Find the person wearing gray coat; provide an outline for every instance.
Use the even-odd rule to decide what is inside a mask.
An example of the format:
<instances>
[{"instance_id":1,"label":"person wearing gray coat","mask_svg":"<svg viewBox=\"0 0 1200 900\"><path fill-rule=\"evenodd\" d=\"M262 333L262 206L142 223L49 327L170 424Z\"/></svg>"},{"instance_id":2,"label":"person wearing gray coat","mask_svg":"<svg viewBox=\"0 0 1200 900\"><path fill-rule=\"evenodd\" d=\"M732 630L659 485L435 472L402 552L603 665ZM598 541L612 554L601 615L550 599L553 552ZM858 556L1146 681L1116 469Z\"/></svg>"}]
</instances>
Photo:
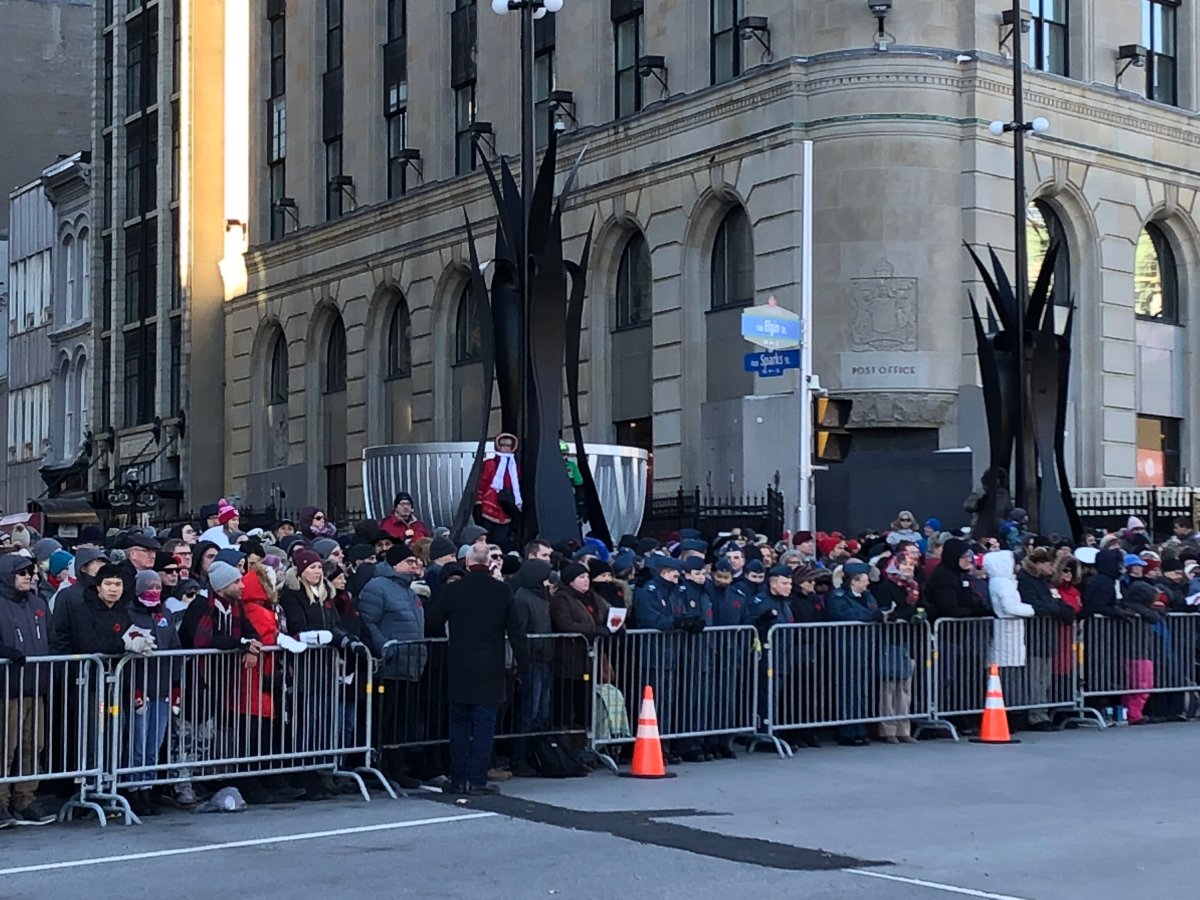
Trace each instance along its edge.
<instances>
[{"instance_id":1,"label":"person wearing gray coat","mask_svg":"<svg viewBox=\"0 0 1200 900\"><path fill-rule=\"evenodd\" d=\"M382 763L384 772L403 787L416 788L420 783L407 774L403 751L390 748L420 740L419 705L419 686L428 661L429 649L425 642L425 611L421 599L412 588L412 583L422 572L421 560L402 543L389 548L385 562L377 564L377 573L363 588L358 599L358 608L368 645L382 662L379 676L384 680L381 706L378 717L377 747L382 747Z\"/></svg>"}]
</instances>

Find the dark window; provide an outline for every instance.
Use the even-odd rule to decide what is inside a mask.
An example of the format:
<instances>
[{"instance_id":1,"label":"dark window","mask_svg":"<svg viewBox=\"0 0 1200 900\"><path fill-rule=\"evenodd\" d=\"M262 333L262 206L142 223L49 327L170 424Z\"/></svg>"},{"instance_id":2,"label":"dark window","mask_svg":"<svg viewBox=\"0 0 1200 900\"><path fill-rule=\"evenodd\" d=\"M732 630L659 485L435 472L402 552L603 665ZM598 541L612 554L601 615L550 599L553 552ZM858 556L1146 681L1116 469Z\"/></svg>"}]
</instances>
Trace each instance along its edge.
<instances>
[{"instance_id":1,"label":"dark window","mask_svg":"<svg viewBox=\"0 0 1200 900\"><path fill-rule=\"evenodd\" d=\"M282 14L269 19L270 63L270 97L276 97L283 95L286 90L286 18Z\"/></svg>"},{"instance_id":2,"label":"dark window","mask_svg":"<svg viewBox=\"0 0 1200 900\"><path fill-rule=\"evenodd\" d=\"M1029 286L1031 292L1036 284L1043 260L1052 242L1058 241L1060 246L1051 283L1054 305L1063 307L1071 305L1071 253L1065 229L1059 216L1049 204L1042 200L1034 200L1027 209L1027 251Z\"/></svg>"},{"instance_id":3,"label":"dark window","mask_svg":"<svg viewBox=\"0 0 1200 900\"><path fill-rule=\"evenodd\" d=\"M619 265L616 298L616 328L624 328L650 324L652 316L652 274L649 248L642 234L638 232L628 240L622 253Z\"/></svg>"},{"instance_id":4,"label":"dark window","mask_svg":"<svg viewBox=\"0 0 1200 900\"><path fill-rule=\"evenodd\" d=\"M93 320L99 320L102 324L102 331L108 331L112 325L113 279L113 238L109 235L105 235L101 243L103 257L102 262L102 289L100 302L102 307L98 315L93 314Z\"/></svg>"},{"instance_id":5,"label":"dark window","mask_svg":"<svg viewBox=\"0 0 1200 900\"><path fill-rule=\"evenodd\" d=\"M126 34L126 115L134 114L143 108L144 73L145 63L145 34L146 16L139 16L130 21Z\"/></svg>"},{"instance_id":6,"label":"dark window","mask_svg":"<svg viewBox=\"0 0 1200 900\"><path fill-rule=\"evenodd\" d=\"M180 317L176 316L170 319L170 331L169 408L164 412L169 416L175 416L182 408L182 355L181 322Z\"/></svg>"},{"instance_id":7,"label":"dark window","mask_svg":"<svg viewBox=\"0 0 1200 900\"><path fill-rule=\"evenodd\" d=\"M112 422L112 358L111 339L106 337L101 342L101 395L100 399L101 407L100 425L101 429L106 429Z\"/></svg>"},{"instance_id":8,"label":"dark window","mask_svg":"<svg viewBox=\"0 0 1200 900\"><path fill-rule=\"evenodd\" d=\"M1136 427L1137 443L1137 485L1141 487L1164 486L1179 486L1181 478L1180 455L1180 443L1181 423L1179 419L1138 415Z\"/></svg>"},{"instance_id":9,"label":"dark window","mask_svg":"<svg viewBox=\"0 0 1200 900\"><path fill-rule=\"evenodd\" d=\"M346 339L344 326L340 318L335 319L331 328L326 347L324 382L324 393L337 393L345 390L347 375L347 356Z\"/></svg>"},{"instance_id":10,"label":"dark window","mask_svg":"<svg viewBox=\"0 0 1200 900\"><path fill-rule=\"evenodd\" d=\"M280 331L277 335L273 344L270 364L268 394L268 404L273 405L284 404L288 403L289 387L289 367L287 343L284 335Z\"/></svg>"},{"instance_id":11,"label":"dark window","mask_svg":"<svg viewBox=\"0 0 1200 900\"><path fill-rule=\"evenodd\" d=\"M468 283L461 291L456 312L455 339L455 364L463 364L477 362L481 359L481 350L482 338L477 306L473 299L471 287Z\"/></svg>"},{"instance_id":12,"label":"dark window","mask_svg":"<svg viewBox=\"0 0 1200 900\"><path fill-rule=\"evenodd\" d=\"M406 6L408 0L387 0L387 39L390 41L402 38L406 35L407 15Z\"/></svg>"},{"instance_id":13,"label":"dark window","mask_svg":"<svg viewBox=\"0 0 1200 900\"><path fill-rule=\"evenodd\" d=\"M469 127L475 122L476 110L475 83L472 82L455 90L456 156L456 174L464 174L475 169L476 163L472 136Z\"/></svg>"},{"instance_id":14,"label":"dark window","mask_svg":"<svg viewBox=\"0 0 1200 900\"><path fill-rule=\"evenodd\" d=\"M640 4L631 12L627 12L622 19L614 19L615 101L615 114L617 118L629 115L641 109L643 104L643 83L637 72L637 60L641 56L644 42L644 12Z\"/></svg>"},{"instance_id":15,"label":"dark window","mask_svg":"<svg viewBox=\"0 0 1200 900\"><path fill-rule=\"evenodd\" d=\"M1178 0L1142 0L1142 43L1147 49L1146 71L1147 79L1146 96L1150 99L1170 105L1177 105L1178 99L1177 82L1177 22Z\"/></svg>"},{"instance_id":16,"label":"dark window","mask_svg":"<svg viewBox=\"0 0 1200 900\"><path fill-rule=\"evenodd\" d=\"M412 373L411 352L411 320L406 301L401 297L396 304L389 322L387 352L387 378L410 378Z\"/></svg>"},{"instance_id":17,"label":"dark window","mask_svg":"<svg viewBox=\"0 0 1200 900\"><path fill-rule=\"evenodd\" d=\"M154 316L157 308L156 297L156 282L157 276L156 257L157 251L156 220L151 219L125 229L125 261L124 274L125 296L125 324L134 323Z\"/></svg>"},{"instance_id":18,"label":"dark window","mask_svg":"<svg viewBox=\"0 0 1200 900\"><path fill-rule=\"evenodd\" d=\"M172 219L171 226L171 294L170 299L171 309L179 309L182 304L182 282L180 260L180 244L181 238L178 209L173 209L171 215Z\"/></svg>"},{"instance_id":19,"label":"dark window","mask_svg":"<svg viewBox=\"0 0 1200 900\"><path fill-rule=\"evenodd\" d=\"M327 28L326 43L326 70L331 71L342 68L343 58L343 0L326 0L326 24Z\"/></svg>"},{"instance_id":20,"label":"dark window","mask_svg":"<svg viewBox=\"0 0 1200 900\"><path fill-rule=\"evenodd\" d=\"M114 14L114 8L115 0L104 0L104 23L106 26L113 24Z\"/></svg>"},{"instance_id":21,"label":"dark window","mask_svg":"<svg viewBox=\"0 0 1200 900\"><path fill-rule=\"evenodd\" d=\"M100 199L102 214L102 227L106 229L112 226L113 212L113 173L114 169L113 150L113 138L110 130L103 138L102 181L102 191L103 195Z\"/></svg>"},{"instance_id":22,"label":"dark window","mask_svg":"<svg viewBox=\"0 0 1200 900\"><path fill-rule=\"evenodd\" d=\"M157 162L158 152L157 113L139 118L126 127L126 198L125 219L134 218L153 211L157 204Z\"/></svg>"},{"instance_id":23,"label":"dark window","mask_svg":"<svg viewBox=\"0 0 1200 900\"><path fill-rule=\"evenodd\" d=\"M407 165L400 152L406 149L407 133L407 111L402 109L388 115L386 119L388 150L388 167L387 171L389 200L403 196L407 187Z\"/></svg>"},{"instance_id":24,"label":"dark window","mask_svg":"<svg viewBox=\"0 0 1200 900\"><path fill-rule=\"evenodd\" d=\"M287 211L278 205L286 193L286 165L283 161L272 164L269 168L269 182L271 209L271 239L277 239L283 236L286 231Z\"/></svg>"},{"instance_id":25,"label":"dark window","mask_svg":"<svg viewBox=\"0 0 1200 900\"><path fill-rule=\"evenodd\" d=\"M742 71L742 46L736 25L742 14L742 0L711 0L711 80L713 84L723 83L740 75Z\"/></svg>"},{"instance_id":26,"label":"dark window","mask_svg":"<svg viewBox=\"0 0 1200 900\"><path fill-rule=\"evenodd\" d=\"M1135 262L1135 312L1137 316L1173 323L1179 322L1178 276L1174 252L1166 233L1156 223L1149 223L1141 233L1136 249Z\"/></svg>"},{"instance_id":27,"label":"dark window","mask_svg":"<svg viewBox=\"0 0 1200 900\"><path fill-rule=\"evenodd\" d=\"M326 193L326 219L331 220L343 216L343 194L341 186L334 183L334 179L342 174L342 140L340 136L325 143Z\"/></svg>"},{"instance_id":28,"label":"dark window","mask_svg":"<svg viewBox=\"0 0 1200 900\"><path fill-rule=\"evenodd\" d=\"M752 304L754 296L754 269L752 231L747 215L741 206L735 206L726 215L719 226L713 248L711 263L711 309Z\"/></svg>"},{"instance_id":29,"label":"dark window","mask_svg":"<svg viewBox=\"0 0 1200 900\"><path fill-rule=\"evenodd\" d=\"M181 49L181 0L173 0L172 11L172 93L179 93L181 85L181 64L182 60Z\"/></svg>"},{"instance_id":30,"label":"dark window","mask_svg":"<svg viewBox=\"0 0 1200 900\"><path fill-rule=\"evenodd\" d=\"M148 325L124 332L124 428L147 424L153 420L156 377L156 326Z\"/></svg>"},{"instance_id":31,"label":"dark window","mask_svg":"<svg viewBox=\"0 0 1200 900\"><path fill-rule=\"evenodd\" d=\"M171 131L172 145L171 168L172 179L171 186L171 199L174 201L179 199L180 195L182 159L181 146L180 107L178 101L171 103Z\"/></svg>"},{"instance_id":32,"label":"dark window","mask_svg":"<svg viewBox=\"0 0 1200 900\"><path fill-rule=\"evenodd\" d=\"M1029 0L1029 8L1031 15L1031 31L1028 38L1027 58L1030 65L1038 70L1065 76L1069 74L1068 48L1068 0Z\"/></svg>"},{"instance_id":33,"label":"dark window","mask_svg":"<svg viewBox=\"0 0 1200 900\"><path fill-rule=\"evenodd\" d=\"M114 108L113 88L114 84L114 59L113 34L109 33L104 36L104 55L103 70L104 92L104 127L112 124Z\"/></svg>"},{"instance_id":34,"label":"dark window","mask_svg":"<svg viewBox=\"0 0 1200 900\"><path fill-rule=\"evenodd\" d=\"M286 194L286 20L281 3L269 9L270 47L271 70L270 77L270 96L267 102L268 135L267 144L268 187L270 234L272 240L280 238L286 233L286 211L277 205Z\"/></svg>"},{"instance_id":35,"label":"dark window","mask_svg":"<svg viewBox=\"0 0 1200 900\"><path fill-rule=\"evenodd\" d=\"M551 112L549 95L554 88L554 48L552 47L537 54L534 61L534 79L533 84L535 143L538 150L548 145Z\"/></svg>"}]
</instances>

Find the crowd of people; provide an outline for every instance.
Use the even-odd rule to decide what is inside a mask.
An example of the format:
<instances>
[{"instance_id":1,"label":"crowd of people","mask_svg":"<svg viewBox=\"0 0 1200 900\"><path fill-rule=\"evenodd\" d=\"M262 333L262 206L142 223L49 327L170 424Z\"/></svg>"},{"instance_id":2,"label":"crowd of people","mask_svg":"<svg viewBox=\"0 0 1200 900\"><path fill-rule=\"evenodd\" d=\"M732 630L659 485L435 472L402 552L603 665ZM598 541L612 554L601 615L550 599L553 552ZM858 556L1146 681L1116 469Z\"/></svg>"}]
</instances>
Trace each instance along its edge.
<instances>
[{"instance_id":1,"label":"crowd of people","mask_svg":"<svg viewBox=\"0 0 1200 900\"><path fill-rule=\"evenodd\" d=\"M1034 666L1059 650L1030 647L1019 622L1043 617L1065 626L1084 616L1113 617L1151 630L1169 613L1200 610L1200 541L1190 520L1177 520L1171 537L1156 544L1142 521L1132 517L1118 533L1088 533L1079 544L1029 533L1024 512L1013 509L999 537L976 537L902 510L887 530L853 535L803 531L776 541L744 529L706 539L687 529L665 541L625 534L612 547L592 536L579 543L532 540L517 549L509 545L510 523L486 516L457 534L422 523L408 493L400 492L388 517L341 530L316 506L266 529L242 530L238 509L224 500L201 510L201 521L161 531L137 526L106 532L88 525L71 544L17 527L0 550L0 679L6 680L5 772L35 772L35 756L45 748L45 692L38 679L18 676L29 661L52 654L152 655L169 649L220 649L240 654L247 671L265 663L264 648L326 644L350 659L373 657L383 686L375 719L384 739L379 765L400 787L415 787L433 774L404 739L421 731L418 689L430 670L430 639L449 637L443 662L449 752L443 784L452 793L493 792L499 779L537 774L539 760L527 739L511 741L503 767L493 745L498 716L510 715L514 734L532 735L562 724L556 704L591 709L591 665L585 645L553 647L538 635L579 635L583 642L640 628L678 637L641 662L641 676L654 685L663 705L704 691L679 689L698 673L678 673L671 657L688 637L715 626L753 626L765 645L775 625L824 622L875 623L990 618L996 623L989 654L998 665ZM1131 691L1120 699L1132 724L1187 716L1182 693L1150 694L1156 675L1148 653L1127 659ZM169 679L144 700L152 714L133 718L133 764L151 766L161 753L177 703ZM888 666L887 716L874 737L891 744L914 740L907 723L914 663L903 649ZM0 828L54 821L34 781L0 782ZM673 742L665 748L671 765L735 756L732 740L719 736ZM321 799L331 793L327 781L314 779L261 791L260 800ZM127 795L133 811L152 816L167 798L144 789ZM867 726L851 722L836 729L838 743L858 747L870 742ZM175 783L173 803L194 806L199 785ZM1028 727L1050 728L1050 716L1033 711ZM766 677L759 680L759 717L767 710ZM818 747L816 730L800 730L797 741ZM786 677L804 678L802 668L788 668ZM265 694L249 712L262 716Z\"/></svg>"}]
</instances>

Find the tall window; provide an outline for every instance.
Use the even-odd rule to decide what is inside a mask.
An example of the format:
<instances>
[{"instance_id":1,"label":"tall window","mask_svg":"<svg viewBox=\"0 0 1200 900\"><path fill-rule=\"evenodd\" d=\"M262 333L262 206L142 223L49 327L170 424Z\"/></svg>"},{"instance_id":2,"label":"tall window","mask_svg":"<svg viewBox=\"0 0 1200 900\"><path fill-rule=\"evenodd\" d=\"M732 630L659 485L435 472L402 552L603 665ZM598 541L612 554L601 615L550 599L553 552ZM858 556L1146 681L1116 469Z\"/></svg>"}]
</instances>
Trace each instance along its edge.
<instances>
[{"instance_id":1,"label":"tall window","mask_svg":"<svg viewBox=\"0 0 1200 900\"><path fill-rule=\"evenodd\" d=\"M388 330L386 377L390 379L410 377L412 373L411 350L411 321L408 306L401 297L397 302L390 319Z\"/></svg>"},{"instance_id":2,"label":"tall window","mask_svg":"<svg viewBox=\"0 0 1200 900\"><path fill-rule=\"evenodd\" d=\"M720 224L713 247L711 262L711 308L715 309L752 304L754 295L753 272L753 246L751 225L743 208L739 205L730 210Z\"/></svg>"},{"instance_id":3,"label":"tall window","mask_svg":"<svg viewBox=\"0 0 1200 900\"><path fill-rule=\"evenodd\" d=\"M1177 78L1177 13L1180 0L1142 0L1142 35L1141 42L1148 50L1146 65L1147 84L1146 95L1149 99L1171 105L1178 105Z\"/></svg>"},{"instance_id":4,"label":"tall window","mask_svg":"<svg viewBox=\"0 0 1200 900\"><path fill-rule=\"evenodd\" d=\"M326 70L322 80L322 101L323 111L322 130L325 147L326 203L326 219L331 220L343 216L344 210L342 185L334 183L343 175L343 148L342 144L344 88L342 67L343 59L343 0L325 0L326 18Z\"/></svg>"},{"instance_id":5,"label":"tall window","mask_svg":"<svg viewBox=\"0 0 1200 900\"><path fill-rule=\"evenodd\" d=\"M326 0L326 24L327 28L326 43L326 71L332 71L342 68L343 58L343 0Z\"/></svg>"},{"instance_id":6,"label":"tall window","mask_svg":"<svg viewBox=\"0 0 1200 900\"><path fill-rule=\"evenodd\" d=\"M477 440L485 405L492 398L484 398L481 358L481 329L476 306L469 282L460 292L456 310L454 340L454 364L452 370L452 395L455 399L452 414L452 438L456 440Z\"/></svg>"},{"instance_id":7,"label":"tall window","mask_svg":"<svg viewBox=\"0 0 1200 900\"><path fill-rule=\"evenodd\" d=\"M643 54L644 34L644 9L642 0L613 0L612 7L614 30L614 46L615 80L614 84L615 116L620 118L641 110L643 103L643 82L637 73L637 60Z\"/></svg>"},{"instance_id":8,"label":"tall window","mask_svg":"<svg viewBox=\"0 0 1200 900\"><path fill-rule=\"evenodd\" d=\"M546 49L535 55L534 66L533 97L535 106L535 142L538 149L547 147L550 125L550 93L554 88L554 47Z\"/></svg>"},{"instance_id":9,"label":"tall window","mask_svg":"<svg viewBox=\"0 0 1200 900\"><path fill-rule=\"evenodd\" d=\"M276 337L272 347L270 364L268 390L268 405L287 404L289 391L288 383L289 373L288 350L285 336L280 332Z\"/></svg>"},{"instance_id":10,"label":"tall window","mask_svg":"<svg viewBox=\"0 0 1200 900\"><path fill-rule=\"evenodd\" d=\"M396 40L405 37L407 24L407 0L387 0L387 35L388 41Z\"/></svg>"},{"instance_id":11,"label":"tall window","mask_svg":"<svg viewBox=\"0 0 1200 900\"><path fill-rule=\"evenodd\" d=\"M270 214L270 239L278 239L284 235L286 225L285 212L278 204L286 194L286 22L282 2L270 10L273 14L269 20L270 62L270 96L268 102L268 171Z\"/></svg>"},{"instance_id":12,"label":"tall window","mask_svg":"<svg viewBox=\"0 0 1200 900\"><path fill-rule=\"evenodd\" d=\"M330 220L341 217L344 211L342 187L334 181L342 174L342 139L340 135L326 142L325 147L326 193L326 219Z\"/></svg>"},{"instance_id":13,"label":"tall window","mask_svg":"<svg viewBox=\"0 0 1200 900\"><path fill-rule=\"evenodd\" d=\"M1028 0L1032 23L1027 52L1029 64L1035 69L1064 76L1069 75L1068 46L1068 0Z\"/></svg>"},{"instance_id":14,"label":"tall window","mask_svg":"<svg viewBox=\"0 0 1200 900\"><path fill-rule=\"evenodd\" d=\"M407 165L402 152L407 148L407 110L397 109L386 116L388 155L388 198L394 199L404 195L407 188Z\"/></svg>"},{"instance_id":15,"label":"tall window","mask_svg":"<svg viewBox=\"0 0 1200 900\"><path fill-rule=\"evenodd\" d=\"M1071 270L1071 252L1065 229L1059 216L1049 204L1042 200L1034 200L1027 209L1026 241L1030 291L1035 287L1042 263L1051 244L1056 241L1060 244L1051 283L1054 305L1065 307L1070 306L1072 299Z\"/></svg>"},{"instance_id":16,"label":"tall window","mask_svg":"<svg viewBox=\"0 0 1200 900\"><path fill-rule=\"evenodd\" d=\"M481 360L481 331L477 308L469 284L462 289L456 313L456 321L455 364L463 364L477 362Z\"/></svg>"},{"instance_id":17,"label":"tall window","mask_svg":"<svg viewBox=\"0 0 1200 900\"><path fill-rule=\"evenodd\" d=\"M652 317L652 281L650 253L644 237L639 231L629 239L622 253L619 266L616 296L616 325L618 329L649 325Z\"/></svg>"},{"instance_id":18,"label":"tall window","mask_svg":"<svg viewBox=\"0 0 1200 900\"><path fill-rule=\"evenodd\" d=\"M387 194L389 199L394 199L403 195L407 188L407 169L403 153L407 146L407 115L406 0L388 0L387 6L388 24L388 41L383 48L384 58L384 111L387 141Z\"/></svg>"},{"instance_id":19,"label":"tall window","mask_svg":"<svg viewBox=\"0 0 1200 900\"><path fill-rule=\"evenodd\" d=\"M339 316L331 328L326 347L326 362L324 376L324 393L337 393L345 390L347 377L347 358L346 339L344 326Z\"/></svg>"},{"instance_id":20,"label":"tall window","mask_svg":"<svg viewBox=\"0 0 1200 900\"><path fill-rule=\"evenodd\" d=\"M1162 228L1154 223L1149 223L1142 231L1136 248L1134 280L1135 286L1135 312L1137 316L1173 323L1179 322L1178 277L1174 253L1170 242Z\"/></svg>"},{"instance_id":21,"label":"tall window","mask_svg":"<svg viewBox=\"0 0 1200 900\"><path fill-rule=\"evenodd\" d=\"M173 315L169 321L169 377L168 408L164 411L165 415L172 416L177 415L182 409L182 323L179 315Z\"/></svg>"},{"instance_id":22,"label":"tall window","mask_svg":"<svg viewBox=\"0 0 1200 900\"><path fill-rule=\"evenodd\" d=\"M742 71L742 43L738 34L737 23L742 15L743 0L710 0L711 6L711 82L715 84L726 82L740 75Z\"/></svg>"},{"instance_id":23,"label":"tall window","mask_svg":"<svg viewBox=\"0 0 1200 900\"><path fill-rule=\"evenodd\" d=\"M456 174L461 175L476 169L476 160L470 126L475 122L476 112L476 83L471 82L455 90L456 156Z\"/></svg>"},{"instance_id":24,"label":"tall window","mask_svg":"<svg viewBox=\"0 0 1200 900\"><path fill-rule=\"evenodd\" d=\"M335 519L344 514L346 498L346 408L347 352L344 326L340 316L333 321L326 344L319 425L324 453L325 494L328 507L326 514Z\"/></svg>"},{"instance_id":25,"label":"tall window","mask_svg":"<svg viewBox=\"0 0 1200 900\"><path fill-rule=\"evenodd\" d=\"M385 397L386 440L393 443L409 440L412 435L412 386L411 325L410 312L403 296L397 296L388 324L387 335L384 391Z\"/></svg>"},{"instance_id":26,"label":"tall window","mask_svg":"<svg viewBox=\"0 0 1200 900\"><path fill-rule=\"evenodd\" d=\"M151 423L155 415L154 408L156 380L156 329L154 325L149 325L124 332L124 426L129 427Z\"/></svg>"}]
</instances>

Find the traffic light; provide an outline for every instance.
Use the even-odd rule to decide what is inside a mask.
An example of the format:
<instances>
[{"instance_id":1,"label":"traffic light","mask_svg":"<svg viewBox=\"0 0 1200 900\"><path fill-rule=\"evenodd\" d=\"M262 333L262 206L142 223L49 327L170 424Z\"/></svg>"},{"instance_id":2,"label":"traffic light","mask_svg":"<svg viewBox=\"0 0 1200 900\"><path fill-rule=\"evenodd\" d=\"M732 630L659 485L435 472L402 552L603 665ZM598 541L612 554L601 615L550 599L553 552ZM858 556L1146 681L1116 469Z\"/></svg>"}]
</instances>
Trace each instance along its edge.
<instances>
[{"instance_id":1,"label":"traffic light","mask_svg":"<svg viewBox=\"0 0 1200 900\"><path fill-rule=\"evenodd\" d=\"M819 396L813 399L813 457L815 462L824 463L843 463L850 452L852 437L847 428L852 409L853 400Z\"/></svg>"}]
</instances>

